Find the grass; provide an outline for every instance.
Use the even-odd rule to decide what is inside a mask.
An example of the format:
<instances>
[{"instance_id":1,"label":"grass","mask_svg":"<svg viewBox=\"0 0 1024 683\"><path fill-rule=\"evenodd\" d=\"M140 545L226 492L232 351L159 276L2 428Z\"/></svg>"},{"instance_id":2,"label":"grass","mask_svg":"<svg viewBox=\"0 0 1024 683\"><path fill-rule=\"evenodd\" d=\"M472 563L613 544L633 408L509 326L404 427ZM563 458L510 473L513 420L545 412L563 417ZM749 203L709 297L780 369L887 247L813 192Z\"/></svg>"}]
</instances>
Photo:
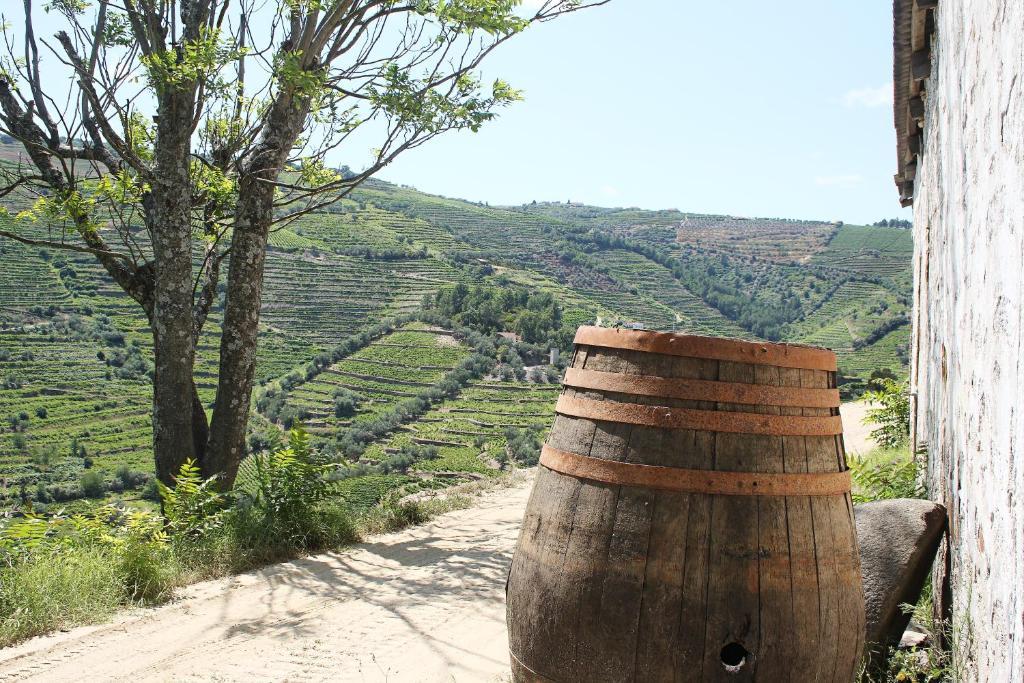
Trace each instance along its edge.
<instances>
[{"instance_id":1,"label":"grass","mask_svg":"<svg viewBox=\"0 0 1024 683\"><path fill-rule=\"evenodd\" d=\"M6 646L26 638L75 625L100 621L107 618L126 601L120 584L117 566L108 553L93 549L66 553L32 561L0 570L0 646Z\"/></svg>"}]
</instances>

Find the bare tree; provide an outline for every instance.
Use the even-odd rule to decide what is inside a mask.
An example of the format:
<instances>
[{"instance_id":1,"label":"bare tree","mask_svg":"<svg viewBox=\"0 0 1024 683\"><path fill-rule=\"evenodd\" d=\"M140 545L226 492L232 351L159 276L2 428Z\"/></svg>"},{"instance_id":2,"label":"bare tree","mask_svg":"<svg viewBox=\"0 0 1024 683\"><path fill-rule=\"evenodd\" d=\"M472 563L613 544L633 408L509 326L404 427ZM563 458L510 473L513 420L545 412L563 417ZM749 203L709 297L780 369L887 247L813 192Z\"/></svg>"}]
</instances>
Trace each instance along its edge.
<instances>
[{"instance_id":1,"label":"bare tree","mask_svg":"<svg viewBox=\"0 0 1024 683\"><path fill-rule=\"evenodd\" d=\"M53 0L44 6L64 27L51 38L37 38L31 0L24 0L23 16L3 25L7 51L0 77L0 130L24 147L24 162L4 169L1 193L33 201L0 236L36 245L88 252L143 309L152 332L155 365L153 411L154 453L158 478L169 483L185 458L198 459L206 476L217 475L230 488L243 455L254 373L266 247L273 229L341 198L403 153L451 130L477 129L520 94L500 79L485 87L477 74L480 62L498 46L531 26L609 0L546 0L528 14L517 0L172 0ZM196 346L216 295L223 261L228 264L217 395L209 425L193 381ZM344 176L327 167L326 155L372 138L374 149L362 172ZM71 73L69 92L57 97L43 60L53 73Z\"/></svg>"}]
</instances>

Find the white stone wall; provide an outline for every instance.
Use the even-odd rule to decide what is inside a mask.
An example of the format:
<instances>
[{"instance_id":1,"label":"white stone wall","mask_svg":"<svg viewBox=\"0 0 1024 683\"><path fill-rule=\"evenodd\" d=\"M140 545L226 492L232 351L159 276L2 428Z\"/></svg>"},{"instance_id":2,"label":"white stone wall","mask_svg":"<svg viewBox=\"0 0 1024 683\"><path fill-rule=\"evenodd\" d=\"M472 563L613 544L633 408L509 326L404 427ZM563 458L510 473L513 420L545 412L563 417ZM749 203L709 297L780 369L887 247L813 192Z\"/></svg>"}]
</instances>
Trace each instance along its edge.
<instances>
[{"instance_id":1,"label":"white stone wall","mask_svg":"<svg viewBox=\"0 0 1024 683\"><path fill-rule=\"evenodd\" d=\"M1024 0L940 0L936 15L936 34L926 107L925 142L915 187L915 331L911 356L912 390L917 392L914 425L917 442L929 449L929 480L932 495L950 510L949 582L956 641L964 662L963 681L1024 681L1024 416L1024 311ZM938 563L937 578L943 579L943 562Z\"/></svg>"}]
</instances>

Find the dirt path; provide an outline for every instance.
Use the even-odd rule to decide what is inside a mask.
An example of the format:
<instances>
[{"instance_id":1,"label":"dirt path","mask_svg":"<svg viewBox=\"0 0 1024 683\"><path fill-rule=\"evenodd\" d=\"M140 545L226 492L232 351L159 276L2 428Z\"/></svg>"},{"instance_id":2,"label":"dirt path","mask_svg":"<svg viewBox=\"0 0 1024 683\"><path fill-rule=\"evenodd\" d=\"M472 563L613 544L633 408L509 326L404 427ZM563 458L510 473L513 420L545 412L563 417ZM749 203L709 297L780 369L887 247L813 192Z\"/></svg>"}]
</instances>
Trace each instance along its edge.
<instances>
[{"instance_id":1,"label":"dirt path","mask_svg":"<svg viewBox=\"0 0 1024 683\"><path fill-rule=\"evenodd\" d=\"M875 446L870 434L873 427L864 425L863 420L869 407L867 403L863 401L843 403L840 408L843 424L845 449L850 454L863 455L872 450Z\"/></svg>"},{"instance_id":2,"label":"dirt path","mask_svg":"<svg viewBox=\"0 0 1024 683\"><path fill-rule=\"evenodd\" d=\"M0 652L0 680L35 681L452 681L503 681L508 669L504 608L504 582L532 478L525 477L512 488L487 492L470 509L451 512L424 526L377 538L343 553L321 555L191 587L175 602L155 609L137 610L107 624L36 639Z\"/></svg>"}]
</instances>

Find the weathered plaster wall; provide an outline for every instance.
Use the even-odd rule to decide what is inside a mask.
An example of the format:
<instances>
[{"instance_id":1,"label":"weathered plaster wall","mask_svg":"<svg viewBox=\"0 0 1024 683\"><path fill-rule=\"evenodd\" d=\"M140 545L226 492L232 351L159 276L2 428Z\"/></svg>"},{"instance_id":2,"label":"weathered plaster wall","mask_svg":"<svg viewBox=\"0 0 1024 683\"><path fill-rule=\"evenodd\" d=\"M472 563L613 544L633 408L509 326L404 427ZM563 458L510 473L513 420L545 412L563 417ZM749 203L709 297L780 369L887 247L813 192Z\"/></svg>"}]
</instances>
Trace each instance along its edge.
<instances>
[{"instance_id":1,"label":"weathered plaster wall","mask_svg":"<svg viewBox=\"0 0 1024 683\"><path fill-rule=\"evenodd\" d=\"M965 657L964 681L1024 681L1024 417L1024 345L1024 103L1024 0L940 0L936 14L936 33L926 106L925 141L916 181L914 210L916 319L912 355L912 391L916 391L915 440L929 449L929 480L933 497L946 505L950 514L949 579L956 643ZM936 579L943 580L945 558L941 558Z\"/></svg>"}]
</instances>

